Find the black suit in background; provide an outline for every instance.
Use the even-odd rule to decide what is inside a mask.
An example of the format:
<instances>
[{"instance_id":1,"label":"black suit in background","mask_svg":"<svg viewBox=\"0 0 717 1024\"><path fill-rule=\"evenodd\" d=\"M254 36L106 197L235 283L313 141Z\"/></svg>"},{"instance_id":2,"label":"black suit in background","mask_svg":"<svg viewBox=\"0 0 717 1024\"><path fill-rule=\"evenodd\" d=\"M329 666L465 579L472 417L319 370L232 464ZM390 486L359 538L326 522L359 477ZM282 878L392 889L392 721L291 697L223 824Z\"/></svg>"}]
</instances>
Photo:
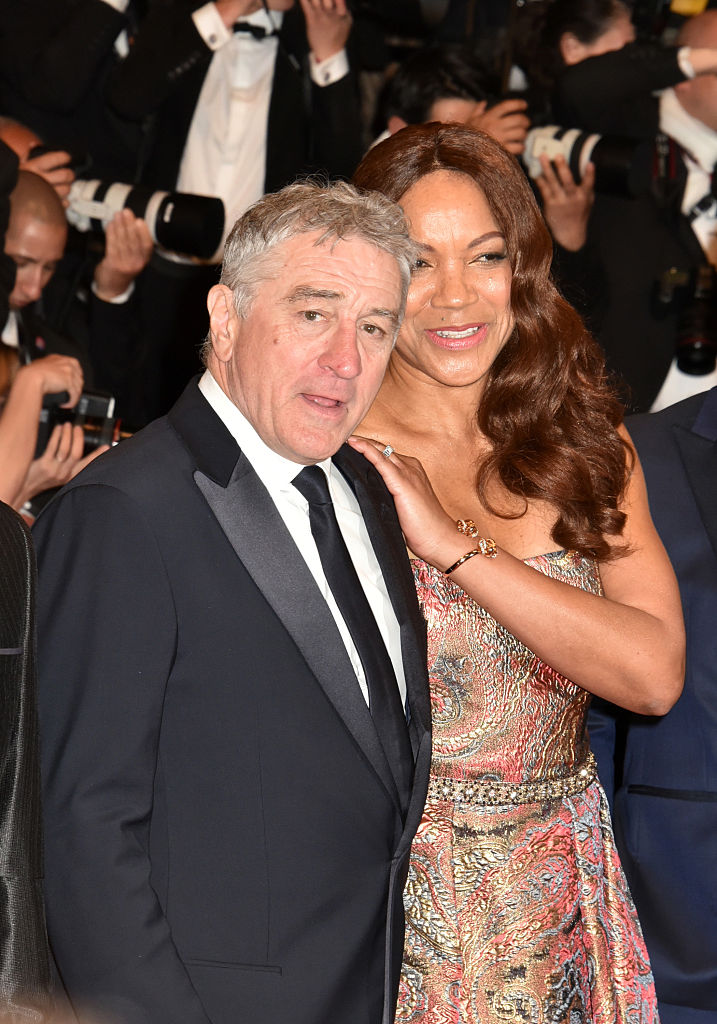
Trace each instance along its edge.
<instances>
[{"instance_id":1,"label":"black suit in background","mask_svg":"<svg viewBox=\"0 0 717 1024\"><path fill-rule=\"evenodd\" d=\"M717 527L717 387L652 415L629 418L628 426L644 468L652 516L678 577L687 631L687 668L683 695L663 719L634 716L596 700L589 715L591 744L598 759L601 778L612 802L619 850L642 925L653 969L662 1024L712 1024L717 1018L717 889L714 882L717 857Z\"/></svg>"},{"instance_id":2,"label":"black suit in background","mask_svg":"<svg viewBox=\"0 0 717 1024\"><path fill-rule=\"evenodd\" d=\"M270 498L227 430L192 382L170 414L92 464L46 510L35 525L40 567L40 702L46 802L46 877L49 930L60 971L74 1005L100 1005L102 1018L132 1024L390 1024L403 946L402 891L411 840L421 816L430 759L429 703L424 656L426 635L391 498L374 470L352 450L344 447L334 459L354 488L400 624L415 768L414 785L405 822L373 722L328 607Z\"/></svg>"},{"instance_id":3,"label":"black suit in background","mask_svg":"<svg viewBox=\"0 0 717 1024\"><path fill-rule=\"evenodd\" d=\"M8 1019L4 1014L14 1014L12 1020L42 1021L49 1008L49 964L42 895L42 846L38 737L36 712L34 630L35 586L35 560L29 532L20 517L5 504L0 503L0 663L0 886L0 1018Z\"/></svg>"},{"instance_id":4,"label":"black suit in background","mask_svg":"<svg viewBox=\"0 0 717 1024\"><path fill-rule=\"evenodd\" d=\"M115 41L122 32L130 30L144 7L143 0L131 0L126 14L99 0L12 0L2 12L3 30L0 34L0 110L28 126L53 148L69 150L80 167L79 177L97 176L132 181L140 142L138 127L118 118L105 104L105 84L121 58L115 49Z\"/></svg>"}]
</instances>

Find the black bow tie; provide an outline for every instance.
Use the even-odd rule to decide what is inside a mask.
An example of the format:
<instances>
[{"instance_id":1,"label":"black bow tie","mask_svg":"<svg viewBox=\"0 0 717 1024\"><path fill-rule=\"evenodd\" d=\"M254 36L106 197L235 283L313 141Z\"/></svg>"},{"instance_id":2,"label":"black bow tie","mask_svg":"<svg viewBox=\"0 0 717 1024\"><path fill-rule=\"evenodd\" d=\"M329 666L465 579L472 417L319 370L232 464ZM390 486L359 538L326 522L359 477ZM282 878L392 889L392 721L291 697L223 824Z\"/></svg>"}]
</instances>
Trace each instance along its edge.
<instances>
[{"instance_id":1,"label":"black bow tie","mask_svg":"<svg viewBox=\"0 0 717 1024\"><path fill-rule=\"evenodd\" d=\"M275 32L269 31L262 26L252 24L252 23L239 21L233 24L233 33L247 33L257 40L262 40L268 37L275 35Z\"/></svg>"}]
</instances>

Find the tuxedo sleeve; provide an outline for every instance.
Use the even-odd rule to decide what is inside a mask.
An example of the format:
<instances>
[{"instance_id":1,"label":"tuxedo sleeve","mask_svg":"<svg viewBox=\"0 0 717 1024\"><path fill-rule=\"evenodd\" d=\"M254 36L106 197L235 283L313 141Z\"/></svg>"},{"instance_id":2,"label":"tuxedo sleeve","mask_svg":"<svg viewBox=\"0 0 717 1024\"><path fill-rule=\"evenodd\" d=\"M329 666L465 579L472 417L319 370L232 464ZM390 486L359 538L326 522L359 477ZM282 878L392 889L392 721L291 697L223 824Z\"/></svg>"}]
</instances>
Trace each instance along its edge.
<instances>
[{"instance_id":1,"label":"tuxedo sleeve","mask_svg":"<svg viewBox=\"0 0 717 1024\"><path fill-rule=\"evenodd\" d=\"M39 658L39 698L46 829L46 890L49 933L60 972L74 1006L87 1009L88 1019L109 1020L116 1024L208 1024L208 1018L183 966L151 879L149 836L163 702L175 652L176 626L173 597L155 535L163 524L148 522L135 501L113 487L92 483L73 487L56 499L37 521L35 532L40 580L38 610Z\"/></svg>"},{"instance_id":2,"label":"tuxedo sleeve","mask_svg":"<svg viewBox=\"0 0 717 1024\"><path fill-rule=\"evenodd\" d=\"M127 16L100 0L75 0L71 3L46 0L31 3L18 1L8 6L7 22L0 47L4 73L18 91L28 102L52 111L71 114L92 83L100 66L111 52L116 38L127 24ZM60 140L47 139L54 144Z\"/></svg>"},{"instance_id":3,"label":"tuxedo sleeve","mask_svg":"<svg viewBox=\"0 0 717 1024\"><path fill-rule=\"evenodd\" d=\"M140 25L140 29L127 57L115 67L108 82L107 100L118 115L131 121L139 121L155 113L171 93L181 86L185 77L199 66L208 66L213 54L197 29L191 16L192 10L200 5L199 1L188 3L184 0L178 0L177 4L157 3Z\"/></svg>"},{"instance_id":4,"label":"tuxedo sleeve","mask_svg":"<svg viewBox=\"0 0 717 1024\"><path fill-rule=\"evenodd\" d=\"M679 66L676 47L662 47L647 43L631 43L619 50L607 52L566 67L561 76L554 101L556 117L565 127L578 126L585 130L609 134L613 132L635 138L651 138L658 129L657 105L652 94L685 80L685 75Z\"/></svg>"}]
</instances>

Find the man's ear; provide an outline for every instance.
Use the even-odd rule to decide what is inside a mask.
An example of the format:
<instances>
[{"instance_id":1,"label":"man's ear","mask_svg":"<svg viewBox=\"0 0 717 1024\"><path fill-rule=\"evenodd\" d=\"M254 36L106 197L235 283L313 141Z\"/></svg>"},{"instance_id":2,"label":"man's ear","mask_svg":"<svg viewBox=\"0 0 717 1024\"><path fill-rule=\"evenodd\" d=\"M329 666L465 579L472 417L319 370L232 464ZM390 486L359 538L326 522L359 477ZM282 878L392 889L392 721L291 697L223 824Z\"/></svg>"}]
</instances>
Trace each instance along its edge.
<instances>
[{"instance_id":1,"label":"man's ear","mask_svg":"<svg viewBox=\"0 0 717 1024\"><path fill-rule=\"evenodd\" d=\"M559 45L560 53L565 64L571 66L576 64L587 58L588 47L583 43L571 32L564 32L560 38Z\"/></svg>"},{"instance_id":2,"label":"man's ear","mask_svg":"<svg viewBox=\"0 0 717 1024\"><path fill-rule=\"evenodd\" d=\"M234 298L231 289L222 284L216 284L210 290L207 297L207 306L209 314L211 343L214 354L220 362L228 362L232 356L237 337L238 318L234 304Z\"/></svg>"},{"instance_id":3,"label":"man's ear","mask_svg":"<svg viewBox=\"0 0 717 1024\"><path fill-rule=\"evenodd\" d=\"M404 128L409 124L403 119L397 115L391 115L387 122L387 128L390 134L392 135Z\"/></svg>"}]
</instances>

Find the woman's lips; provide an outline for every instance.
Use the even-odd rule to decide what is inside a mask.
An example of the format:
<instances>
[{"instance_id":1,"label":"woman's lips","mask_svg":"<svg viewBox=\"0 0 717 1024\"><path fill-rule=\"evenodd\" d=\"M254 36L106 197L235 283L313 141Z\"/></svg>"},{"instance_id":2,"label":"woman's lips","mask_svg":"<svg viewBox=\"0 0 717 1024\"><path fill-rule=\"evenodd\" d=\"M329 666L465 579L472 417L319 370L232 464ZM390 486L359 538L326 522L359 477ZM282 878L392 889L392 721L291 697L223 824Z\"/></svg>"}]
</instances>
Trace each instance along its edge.
<instances>
[{"instance_id":1,"label":"woman's lips","mask_svg":"<svg viewBox=\"0 0 717 1024\"><path fill-rule=\"evenodd\" d=\"M484 338L487 331L487 325L483 323L451 326L444 326L426 329L426 333L434 344L445 349L466 349L480 343Z\"/></svg>"}]
</instances>

